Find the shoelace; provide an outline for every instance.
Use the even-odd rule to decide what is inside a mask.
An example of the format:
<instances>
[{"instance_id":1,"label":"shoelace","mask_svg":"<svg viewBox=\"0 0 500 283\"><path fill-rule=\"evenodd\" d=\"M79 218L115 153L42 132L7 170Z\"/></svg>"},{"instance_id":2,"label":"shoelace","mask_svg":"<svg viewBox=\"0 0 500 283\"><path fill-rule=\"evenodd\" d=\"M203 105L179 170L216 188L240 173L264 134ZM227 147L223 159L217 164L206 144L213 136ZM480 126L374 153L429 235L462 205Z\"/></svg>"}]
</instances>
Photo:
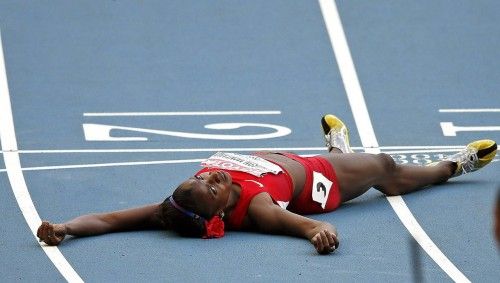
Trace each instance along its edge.
<instances>
[{"instance_id":1,"label":"shoelace","mask_svg":"<svg viewBox=\"0 0 500 283\"><path fill-rule=\"evenodd\" d=\"M466 148L465 150L461 152L450 157L449 161L450 160L454 161L461 165L462 170L461 174L464 174L472 172L476 170L477 170L476 165L476 164L478 160L477 154L477 150L473 148Z\"/></svg>"},{"instance_id":2,"label":"shoelace","mask_svg":"<svg viewBox=\"0 0 500 283\"><path fill-rule=\"evenodd\" d=\"M327 148L335 147L339 148L343 153L347 153L350 152L350 151L345 141L346 141L346 134L347 134L345 130L343 130L339 132L336 132L330 131L329 135L325 135L326 143Z\"/></svg>"}]
</instances>

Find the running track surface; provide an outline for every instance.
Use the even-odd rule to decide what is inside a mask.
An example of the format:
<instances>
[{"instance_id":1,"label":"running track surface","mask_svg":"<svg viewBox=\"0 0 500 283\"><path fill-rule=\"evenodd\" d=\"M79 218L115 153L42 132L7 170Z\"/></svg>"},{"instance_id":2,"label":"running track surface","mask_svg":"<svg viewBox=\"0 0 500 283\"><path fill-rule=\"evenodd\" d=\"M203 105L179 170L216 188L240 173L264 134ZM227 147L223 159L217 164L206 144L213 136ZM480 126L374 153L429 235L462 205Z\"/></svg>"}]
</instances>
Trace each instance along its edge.
<instances>
[{"instance_id":1,"label":"running track surface","mask_svg":"<svg viewBox=\"0 0 500 283\"><path fill-rule=\"evenodd\" d=\"M68 265L54 264L35 239L27 223L36 223L36 216L58 222L86 213L120 209L164 200L180 182L198 168L197 162L219 149L245 153L261 148L286 148L301 154L318 154L324 150L318 122L324 113L335 113L348 124L355 151L386 151L400 162L427 162L455 152L471 140L482 138L500 139L500 106L498 86L500 50L500 4L495 1L341 1L322 1L323 10L317 1L70 1L1 1L0 6L0 26L6 72L8 88L1 88L2 158L0 162L0 244L2 281L87 281L91 282L182 281L278 281L405 282L421 276L427 282L459 280L498 282L500 258L492 234L492 207L499 183L499 157L484 170L458 178L445 185L407 195L402 199L427 235L463 277L453 277L423 250L412 245L413 239L385 197L374 190L329 214L311 216L335 224L341 234L341 247L335 254L320 257L306 240L232 231L220 240L183 239L170 232L157 231L122 233L89 238L69 239L56 249L44 249ZM369 119L360 118L359 103L350 102L348 86L357 82L340 75L344 67L332 50L340 38L332 36L324 21L335 16L324 5L337 7ZM216 123L254 123L252 127L218 130L204 127ZM85 135L89 124L110 126L113 130L99 132L100 141ZM263 124L280 126L292 130L288 135L257 139L258 135L280 132ZM201 135L251 135L247 140L212 139ZM462 127L454 136L445 136L443 121ZM379 147L366 150L364 137L375 138ZM14 196L26 188L34 206L30 211L26 196ZM8 131L10 108L15 128ZM179 133L197 133L199 138L183 137ZM21 214L20 206L27 205L29 213ZM372 134L367 136L367 121L371 122Z\"/></svg>"}]
</instances>

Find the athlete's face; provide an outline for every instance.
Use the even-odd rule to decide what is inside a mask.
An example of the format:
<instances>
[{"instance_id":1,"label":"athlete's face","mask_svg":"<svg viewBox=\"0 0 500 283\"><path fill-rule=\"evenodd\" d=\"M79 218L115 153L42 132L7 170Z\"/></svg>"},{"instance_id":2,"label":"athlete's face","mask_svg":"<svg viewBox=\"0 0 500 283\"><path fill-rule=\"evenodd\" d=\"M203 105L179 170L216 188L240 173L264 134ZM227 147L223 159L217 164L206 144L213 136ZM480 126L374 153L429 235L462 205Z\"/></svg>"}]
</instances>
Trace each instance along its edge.
<instances>
[{"instance_id":1,"label":"athlete's face","mask_svg":"<svg viewBox=\"0 0 500 283\"><path fill-rule=\"evenodd\" d=\"M204 172L189 179L188 181L193 188L192 195L197 204L198 208L205 214L211 217L224 210L227 204L229 198L232 182L232 178L227 172L221 171L213 171L211 172Z\"/></svg>"}]
</instances>

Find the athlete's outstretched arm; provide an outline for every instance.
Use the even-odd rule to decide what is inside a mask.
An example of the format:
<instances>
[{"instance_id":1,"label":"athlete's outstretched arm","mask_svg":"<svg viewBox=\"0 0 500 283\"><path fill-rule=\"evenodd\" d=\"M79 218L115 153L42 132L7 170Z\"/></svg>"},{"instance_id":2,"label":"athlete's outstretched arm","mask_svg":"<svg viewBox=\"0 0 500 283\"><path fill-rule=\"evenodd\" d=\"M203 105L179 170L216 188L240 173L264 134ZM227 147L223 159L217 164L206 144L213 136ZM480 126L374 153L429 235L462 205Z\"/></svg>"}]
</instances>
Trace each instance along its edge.
<instances>
[{"instance_id":1,"label":"athlete's outstretched arm","mask_svg":"<svg viewBox=\"0 0 500 283\"><path fill-rule=\"evenodd\" d=\"M253 198L248 209L248 215L254 228L261 232L275 234L281 234L304 238L308 239L314 246L319 254L327 254L333 252L339 245L338 235L334 226L329 223L315 220L296 214L284 209L273 203L271 197L265 193L261 193Z\"/></svg>"},{"instance_id":2,"label":"athlete's outstretched arm","mask_svg":"<svg viewBox=\"0 0 500 283\"><path fill-rule=\"evenodd\" d=\"M89 236L115 232L136 230L159 229L163 229L163 224L159 218L160 204L153 204L145 206L123 210L106 213L102 213L90 214L77 217L67 222L60 224L54 224L44 221L38 229L37 234L40 240L49 245L58 245L64 239L66 235L81 236Z\"/></svg>"}]
</instances>

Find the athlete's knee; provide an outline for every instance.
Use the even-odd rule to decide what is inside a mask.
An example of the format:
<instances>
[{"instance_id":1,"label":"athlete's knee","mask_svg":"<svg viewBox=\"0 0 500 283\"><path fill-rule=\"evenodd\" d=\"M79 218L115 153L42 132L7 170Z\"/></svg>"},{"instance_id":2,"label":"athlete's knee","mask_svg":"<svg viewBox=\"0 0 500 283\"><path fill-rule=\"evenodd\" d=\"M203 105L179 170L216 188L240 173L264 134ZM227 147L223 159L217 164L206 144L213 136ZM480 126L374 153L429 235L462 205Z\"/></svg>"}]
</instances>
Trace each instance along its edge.
<instances>
[{"instance_id":1,"label":"athlete's knee","mask_svg":"<svg viewBox=\"0 0 500 283\"><path fill-rule=\"evenodd\" d=\"M376 155L376 157L385 175L389 175L393 173L396 169L396 165L397 166L394 160L390 155L384 153L380 153Z\"/></svg>"},{"instance_id":2,"label":"athlete's knee","mask_svg":"<svg viewBox=\"0 0 500 283\"><path fill-rule=\"evenodd\" d=\"M400 192L396 186L392 185L388 184L390 185L383 184L385 185L377 185L373 186L374 188L382 193L387 196L395 196L400 195Z\"/></svg>"},{"instance_id":3,"label":"athlete's knee","mask_svg":"<svg viewBox=\"0 0 500 283\"><path fill-rule=\"evenodd\" d=\"M397 165L394 160L390 155L383 153L378 153L376 157L382 172L379 178L377 184L373 187L385 194L390 196L399 195L400 193L396 185L397 169Z\"/></svg>"}]
</instances>

